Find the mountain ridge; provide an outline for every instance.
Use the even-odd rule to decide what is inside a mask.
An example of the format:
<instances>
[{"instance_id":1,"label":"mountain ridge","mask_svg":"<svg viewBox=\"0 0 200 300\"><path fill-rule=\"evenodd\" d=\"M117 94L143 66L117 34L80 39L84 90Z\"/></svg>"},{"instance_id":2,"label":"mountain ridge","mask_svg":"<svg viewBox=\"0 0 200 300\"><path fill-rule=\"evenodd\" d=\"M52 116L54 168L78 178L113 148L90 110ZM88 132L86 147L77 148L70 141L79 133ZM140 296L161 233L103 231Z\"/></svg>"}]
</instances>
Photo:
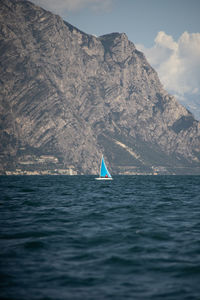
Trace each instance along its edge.
<instances>
[{"instance_id":1,"label":"mountain ridge","mask_svg":"<svg viewBox=\"0 0 200 300\"><path fill-rule=\"evenodd\" d=\"M0 8L1 40L0 52L2 73L1 82L1 133L0 172L28 172L67 173L71 170L76 174L94 174L98 172L100 156L104 154L113 173L133 174L154 172L170 174L187 174L200 173L200 123L194 119L191 113L178 103L174 97L170 95L164 90L156 72L148 63L143 53L137 50L134 44L129 41L125 33L113 33L97 37L85 33L53 14L27 1L2 0Z\"/></svg>"}]
</instances>

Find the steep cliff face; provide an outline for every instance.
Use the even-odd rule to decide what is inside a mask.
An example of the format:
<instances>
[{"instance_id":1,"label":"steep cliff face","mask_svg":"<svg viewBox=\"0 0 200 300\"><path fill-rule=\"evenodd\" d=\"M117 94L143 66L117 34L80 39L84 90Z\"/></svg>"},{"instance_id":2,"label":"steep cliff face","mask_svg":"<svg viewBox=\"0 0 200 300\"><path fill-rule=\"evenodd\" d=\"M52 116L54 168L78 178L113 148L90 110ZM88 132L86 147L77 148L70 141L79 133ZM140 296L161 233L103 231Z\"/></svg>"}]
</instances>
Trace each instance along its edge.
<instances>
[{"instance_id":1,"label":"steep cliff face","mask_svg":"<svg viewBox=\"0 0 200 300\"><path fill-rule=\"evenodd\" d=\"M166 93L161 84L156 73L148 63L142 53L137 50L124 33L113 33L97 38L82 32L55 15L40 8L27 1L19 0L2 0L0 6L0 42L1 72L0 85L1 145L0 162L2 171L20 169L66 169L70 168L81 174L97 173L100 156L104 153L114 173L122 172L149 172L153 166L170 173L198 173L200 160L200 125L187 110L176 101L174 97Z\"/></svg>"}]
</instances>

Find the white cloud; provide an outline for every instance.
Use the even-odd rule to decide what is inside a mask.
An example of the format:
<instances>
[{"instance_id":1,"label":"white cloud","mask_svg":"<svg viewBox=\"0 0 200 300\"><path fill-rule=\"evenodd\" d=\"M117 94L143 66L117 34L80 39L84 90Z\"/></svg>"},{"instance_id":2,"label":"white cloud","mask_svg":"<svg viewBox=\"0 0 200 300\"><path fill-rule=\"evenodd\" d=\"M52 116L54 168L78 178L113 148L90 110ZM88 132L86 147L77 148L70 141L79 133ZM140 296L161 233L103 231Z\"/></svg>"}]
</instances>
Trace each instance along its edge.
<instances>
[{"instance_id":1,"label":"white cloud","mask_svg":"<svg viewBox=\"0 0 200 300\"><path fill-rule=\"evenodd\" d=\"M55 0L30 0L34 3L46 9L58 14L62 16L68 12L71 11L78 11L86 7L94 11L107 11L111 10L112 0Z\"/></svg>"},{"instance_id":2,"label":"white cloud","mask_svg":"<svg viewBox=\"0 0 200 300\"><path fill-rule=\"evenodd\" d=\"M172 94L176 95L177 99L184 104L189 108L193 107L194 95L199 99L200 99L200 33L192 33L184 32L177 41L174 41L173 37L162 31L157 34L155 41L155 45L151 48L146 48L142 45L136 45L146 56L150 64L155 68L158 73L160 79L165 88ZM196 108L198 106L199 111L199 112L194 112L198 118L200 118L200 100L199 105L194 104ZM190 95L193 95L190 99ZM191 101L187 100L187 97Z\"/></svg>"}]
</instances>

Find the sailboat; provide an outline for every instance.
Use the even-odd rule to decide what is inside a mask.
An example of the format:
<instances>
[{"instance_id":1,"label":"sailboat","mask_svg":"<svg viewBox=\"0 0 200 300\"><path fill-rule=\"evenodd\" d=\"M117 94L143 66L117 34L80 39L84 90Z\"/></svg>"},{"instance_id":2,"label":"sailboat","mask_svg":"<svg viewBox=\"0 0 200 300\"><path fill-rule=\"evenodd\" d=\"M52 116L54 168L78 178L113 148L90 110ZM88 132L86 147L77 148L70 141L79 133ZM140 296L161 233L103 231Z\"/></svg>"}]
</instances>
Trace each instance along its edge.
<instances>
[{"instance_id":1,"label":"sailboat","mask_svg":"<svg viewBox=\"0 0 200 300\"><path fill-rule=\"evenodd\" d=\"M102 154L101 164L99 177L94 179L98 180L112 180L112 177L107 168L105 163L103 155Z\"/></svg>"}]
</instances>

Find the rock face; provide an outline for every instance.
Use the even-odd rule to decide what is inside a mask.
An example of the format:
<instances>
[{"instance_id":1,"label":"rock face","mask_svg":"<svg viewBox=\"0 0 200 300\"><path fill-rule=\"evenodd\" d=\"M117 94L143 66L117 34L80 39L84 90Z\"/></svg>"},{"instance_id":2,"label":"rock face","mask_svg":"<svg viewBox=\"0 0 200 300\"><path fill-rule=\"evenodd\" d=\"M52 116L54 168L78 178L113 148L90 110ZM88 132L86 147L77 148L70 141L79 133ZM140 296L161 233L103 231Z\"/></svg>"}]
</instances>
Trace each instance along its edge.
<instances>
[{"instance_id":1,"label":"rock face","mask_svg":"<svg viewBox=\"0 0 200 300\"><path fill-rule=\"evenodd\" d=\"M112 173L147 173L152 172L184 174L200 174L200 123L195 120L191 114L163 89L156 73L148 63L143 54L137 50L124 33L113 33L96 38L81 31L64 21L58 16L44 10L25 0L1 0L0 7L0 63L1 69L0 86L0 137L1 141L0 150L0 172L33 172L41 171L66 173L68 169L79 174L94 174L98 173L101 154L103 153Z\"/></svg>"}]
</instances>

